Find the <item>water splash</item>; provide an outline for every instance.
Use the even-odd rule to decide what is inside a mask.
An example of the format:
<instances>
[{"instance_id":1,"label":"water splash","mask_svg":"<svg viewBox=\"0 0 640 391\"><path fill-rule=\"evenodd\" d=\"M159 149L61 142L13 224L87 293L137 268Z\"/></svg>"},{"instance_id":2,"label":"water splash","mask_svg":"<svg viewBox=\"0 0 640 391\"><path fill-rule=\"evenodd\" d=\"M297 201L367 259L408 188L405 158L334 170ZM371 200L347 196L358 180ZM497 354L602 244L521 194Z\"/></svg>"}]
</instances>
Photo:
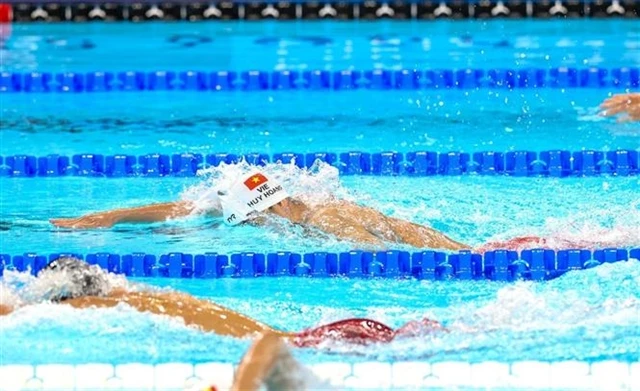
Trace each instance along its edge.
<instances>
[{"instance_id":1,"label":"water splash","mask_svg":"<svg viewBox=\"0 0 640 391\"><path fill-rule=\"evenodd\" d=\"M627 187L633 179L581 179L579 183L570 180L556 181L524 178L519 186L504 188L504 182L493 178L452 178L430 177L423 178L377 177L340 178L337 168L318 161L311 169L303 169L291 164L268 164L261 168L267 174L275 177L292 195L313 207L317 207L337 199L343 199L371 207L389 215L432 227L472 246L478 246L490 241L502 241L521 236L538 236L546 238L550 248L559 249L578 244L588 247L628 247L640 244L640 230L635 229L640 223L640 203L631 196ZM216 194L218 190L228 187L240 176L247 173L253 167L245 162L234 165L223 165L200 171L202 182L186 189L181 198L193 201L198 207L198 212L219 207ZM272 235L275 243L280 234L297 241L310 241L313 247L341 250L349 249L334 238L324 235L309 239L305 231L292 229L288 224L274 222L276 227L263 235ZM599 200L618 198L616 203L605 208L599 206ZM587 192L593 198L589 203L583 198ZM468 195L491 193L485 197ZM394 244L398 249L412 249ZM529 189L523 194L521 186ZM548 196L533 197L536 193ZM513 224L520 220L525 224Z\"/></svg>"},{"instance_id":2,"label":"water splash","mask_svg":"<svg viewBox=\"0 0 640 391\"><path fill-rule=\"evenodd\" d=\"M290 164L272 163L260 168L264 173L280 182L293 198L297 198L313 206L321 205L337 197L348 198L349 193L340 185L339 172L336 168L318 160L310 169L296 167L295 163ZM243 160L239 163L230 165L223 163L218 166L200 170L197 174L202 178L202 182L186 189L182 195L182 199L194 202L197 206L198 211L203 211L213 207L219 207L219 202L217 196L219 190L230 188L241 176L245 175L256 168Z\"/></svg>"},{"instance_id":3,"label":"water splash","mask_svg":"<svg viewBox=\"0 0 640 391\"><path fill-rule=\"evenodd\" d=\"M295 331L354 316L366 316L399 328L405 321L427 317L442 321L451 332L414 338L399 339L388 345L359 346L333 345L319 351L306 349L294 352L306 363L336 360L336 353L340 361L432 359L481 361L485 360L512 361L531 359L559 360L630 359L640 354L640 331L637 327L640 311L640 260L601 265L593 269L571 272L558 279L544 283L518 282L511 284L475 281L457 282L396 281L322 280L277 279L244 281L191 281L218 302L279 328ZM83 361L91 346L106 343L97 359L115 362L131 360L150 361L176 359L194 362L211 360L214 351L216 359L237 361L250 342L217 336L184 325L180 319L138 312L125 305L101 309L76 309L62 305L42 303L25 306L0 322L0 331L8 338L0 339L0 345L12 352L8 360L52 360L43 349L60 352L65 362ZM34 350L16 349L18 341L41 341L30 347ZM25 274L9 272L10 281L33 279ZM437 305L438 297L446 298L450 301ZM1 289L16 285L3 282ZM325 286L325 291L316 292L318 286ZM398 292L391 297L383 292ZM77 346L78 337L84 342ZM244 285L254 287L245 291ZM194 291L185 285L186 291Z\"/></svg>"},{"instance_id":4,"label":"water splash","mask_svg":"<svg viewBox=\"0 0 640 391\"><path fill-rule=\"evenodd\" d=\"M0 306L6 306L12 308L17 307L23 305L23 301L20 296L14 288L4 283L0 279ZM4 279L6 279L6 276L12 272L4 272L5 276ZM22 275L21 272L17 274Z\"/></svg>"},{"instance_id":5,"label":"water splash","mask_svg":"<svg viewBox=\"0 0 640 391\"><path fill-rule=\"evenodd\" d=\"M21 272L6 270L0 282L0 303L12 307L20 307L30 304L36 304L49 301L58 297L70 295L75 296L81 295L83 287L78 285L78 277L73 270L62 270L51 273L42 273L36 277L27 272ZM105 294L111 290L119 288L131 290L138 289L137 285L127 281L125 275L117 275L99 270L101 287L100 288ZM98 266L93 265L92 268L98 268Z\"/></svg>"},{"instance_id":6,"label":"water splash","mask_svg":"<svg viewBox=\"0 0 640 391\"><path fill-rule=\"evenodd\" d=\"M393 343L388 351L372 353L378 357L400 359L431 358L448 358L465 359L474 361L497 360L547 359L551 360L572 359L585 360L616 357L622 359L631 359L640 355L640 333L636 325L640 317L640 263L637 259L600 266L589 270L571 272L558 279L545 283L519 282L499 288L493 296L447 308L444 315L448 319L447 326L451 332L409 341L399 340Z\"/></svg>"},{"instance_id":7,"label":"water splash","mask_svg":"<svg viewBox=\"0 0 640 391\"><path fill-rule=\"evenodd\" d=\"M617 205L599 209L586 208L574 212L571 216L562 218L550 218L546 220L545 227L551 239L550 246L557 249L566 248L565 242L574 243L579 243L591 248L618 247L622 248L640 244L640 229L636 228L640 225L640 201L633 201L626 205ZM602 185L606 187L606 183Z\"/></svg>"}]
</instances>

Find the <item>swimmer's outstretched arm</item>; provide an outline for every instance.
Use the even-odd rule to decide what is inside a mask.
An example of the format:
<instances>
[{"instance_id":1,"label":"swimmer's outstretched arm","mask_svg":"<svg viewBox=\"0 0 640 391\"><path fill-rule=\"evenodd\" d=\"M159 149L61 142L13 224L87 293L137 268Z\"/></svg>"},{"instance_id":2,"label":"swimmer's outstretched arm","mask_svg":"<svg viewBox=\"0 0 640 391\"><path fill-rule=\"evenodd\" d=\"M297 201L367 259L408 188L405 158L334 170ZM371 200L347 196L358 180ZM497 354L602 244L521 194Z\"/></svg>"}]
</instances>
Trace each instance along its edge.
<instances>
[{"instance_id":1,"label":"swimmer's outstretched arm","mask_svg":"<svg viewBox=\"0 0 640 391\"><path fill-rule=\"evenodd\" d=\"M57 227L74 228L107 228L119 223L147 223L160 222L176 218L185 217L193 213L196 208L195 204L188 201L178 201L176 202L160 203L137 207L118 209L94 213L75 218L71 218L51 219L50 222ZM217 211L211 211L212 214Z\"/></svg>"},{"instance_id":2,"label":"swimmer's outstretched arm","mask_svg":"<svg viewBox=\"0 0 640 391\"><path fill-rule=\"evenodd\" d=\"M602 115L607 116L613 116L624 113L627 113L620 117L619 121L623 122L630 121L640 121L640 93L627 93L625 94L617 94L605 100L600 106L603 111Z\"/></svg>"},{"instance_id":3,"label":"swimmer's outstretched arm","mask_svg":"<svg viewBox=\"0 0 640 391\"><path fill-rule=\"evenodd\" d=\"M155 314L182 318L186 325L198 326L203 331L239 338L251 337L259 333L271 333L283 337L291 337L293 334L277 330L256 320L207 300L201 300L187 294L174 292L169 293L157 292L138 292L114 291L106 297L87 296L66 300L61 302L77 308L106 307L114 307L122 303L130 306L141 312L149 312Z\"/></svg>"},{"instance_id":4,"label":"swimmer's outstretched arm","mask_svg":"<svg viewBox=\"0 0 640 391\"><path fill-rule=\"evenodd\" d=\"M147 312L160 315L182 318L185 324L199 327L202 331L211 332L220 335L241 338L252 337L258 334L268 334L285 338L292 338L295 334L278 330L240 313L206 300L201 300L185 293L171 292L129 292L123 289L115 289L107 296L103 297L93 296L84 296L65 300L60 303L77 308L105 308L114 307L120 304L126 304L141 312ZM14 309L10 306L0 303L0 315L9 315Z\"/></svg>"}]
</instances>

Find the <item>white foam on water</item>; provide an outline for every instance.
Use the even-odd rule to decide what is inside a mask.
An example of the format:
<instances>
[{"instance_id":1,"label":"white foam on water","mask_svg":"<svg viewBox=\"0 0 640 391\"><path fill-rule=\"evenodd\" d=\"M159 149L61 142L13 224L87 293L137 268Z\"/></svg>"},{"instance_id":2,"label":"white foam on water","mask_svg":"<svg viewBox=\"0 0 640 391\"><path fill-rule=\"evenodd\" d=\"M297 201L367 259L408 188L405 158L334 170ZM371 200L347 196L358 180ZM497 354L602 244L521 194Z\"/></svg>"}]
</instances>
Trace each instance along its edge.
<instances>
[{"instance_id":1,"label":"white foam on water","mask_svg":"<svg viewBox=\"0 0 640 391\"><path fill-rule=\"evenodd\" d=\"M342 197L348 197L348 192L340 185L338 169L323 162L317 161L310 169L302 169L293 164L272 163L259 168L267 175L273 177L282 184L292 197L297 198L313 206L322 204L333 200L337 196ZM198 176L202 177L202 182L186 189L182 195L182 199L193 201L198 206L198 210L206 210L211 207L217 205L217 190L230 188L236 180L257 167L249 165L246 161L242 161L237 164L227 164L223 163L216 167L212 167L198 171Z\"/></svg>"},{"instance_id":2,"label":"white foam on water","mask_svg":"<svg viewBox=\"0 0 640 391\"><path fill-rule=\"evenodd\" d=\"M22 301L23 302L17 292L13 289L0 281L0 306L7 306L11 308L16 307L22 305Z\"/></svg>"},{"instance_id":3,"label":"white foam on water","mask_svg":"<svg viewBox=\"0 0 640 391\"><path fill-rule=\"evenodd\" d=\"M567 247L564 242L578 243L590 248L618 247L622 248L640 245L640 200L620 207L619 205L600 209L588 209L575 212L570 217L560 218L549 218L546 222L546 230L550 232L551 248L561 249Z\"/></svg>"},{"instance_id":4,"label":"white foam on water","mask_svg":"<svg viewBox=\"0 0 640 391\"><path fill-rule=\"evenodd\" d=\"M318 161L311 169L302 169L292 164L269 163L260 169L280 182L294 198L298 198L312 207L324 205L337 199L343 199L376 209L387 215L434 227L455 239L475 247L493 241L502 241L521 236L540 236L549 240L547 244L556 249L567 248L567 242L604 247L628 247L640 244L640 230L635 229L640 223L640 208L637 201L629 201L629 186L635 186L626 178L589 178L577 184L550 179L513 178L522 183L518 186L503 187L503 181L494 178L456 177L434 177L416 178L394 177L340 177L338 168ZM212 209L220 209L217 191L227 188L239 178L255 167L243 162L237 164L223 164L198 171L201 182L184 189L181 199L195 202L197 215ZM317 248L338 251L344 250L344 243L329 235L311 235L303 229L296 229L285 221L269 216L272 227L259 233L266 243L279 243L282 237L301 243L306 248ZM604 198L620 200L606 208L598 207ZM584 194L594 194L593 198L585 201ZM395 244L400 250L405 247Z\"/></svg>"},{"instance_id":5,"label":"white foam on water","mask_svg":"<svg viewBox=\"0 0 640 391\"><path fill-rule=\"evenodd\" d=\"M309 327L357 315L369 317L399 327L398 320L419 319L425 316L444 321L451 333L397 341L386 347L331 346L332 352L396 358L404 358L408 356L457 355L466 350L489 350L497 344L521 343L520 348L536 346L535 342L555 333L573 334L575 329L582 328L597 341L598 334L609 327L628 326L637 321L640 310L639 298L640 274L637 261L603 265L591 270L571 272L557 280L545 283L517 282L499 288L493 298L489 295L469 303L453 303L442 309L423 308L419 311L411 309L374 307L355 310L334 309L329 306L303 305L302 316L309 317ZM441 197L433 204L421 201L415 205L397 204L392 202L393 193L404 191L402 186L389 186L395 182L379 181L373 191L378 191L386 186L393 189L379 201L362 189L362 184L374 186L376 182L367 178L356 178L361 186L354 190L344 186L335 167L321 163L308 170L289 164L268 164L264 169L267 174L275 176L292 195L312 205L320 205L336 198L355 200L393 215L413 220L418 214L421 220L439 219L442 215L439 203L459 203L469 191L482 192L485 187L467 183L465 179L458 179L458 192L451 198ZM640 231L633 228L640 226L640 208L638 201L603 209L587 208L570 212L569 216L547 218L539 231L559 240L604 242L621 247L640 244ZM40 301L64 281L35 282L29 274L7 271L0 283L0 299L7 303L28 304ZM202 182L183 191L183 199L193 200L205 209L212 191L233 181L251 168L247 163L226 165L201 171ZM69 319L85 319L71 308L44 304L22 308L10 317L12 323L2 323L4 327L46 322L59 326ZM156 317L137 313L129 307L93 310L97 318L94 328L104 327L105 331L130 329L132 319L143 320ZM489 224L503 221L509 212L492 216L481 212L477 205L464 206L465 217ZM531 227L520 226L502 231L505 238L527 233ZM269 234L302 237L305 233L284 227L283 231ZM120 326L114 324L100 325L108 318L113 318L114 311L118 311ZM235 308L250 314L249 307L256 302L250 300ZM330 240L323 238L314 249L332 245ZM425 283L423 287L426 295L438 284ZM437 190L438 180L425 179L433 188ZM365 295L371 286L367 280L360 294ZM539 213L535 207L524 209L524 213ZM160 329L167 323L151 321ZM513 195L505 191L504 202ZM171 326L184 329L179 321ZM265 321L277 315L269 314ZM466 214L475 209L476 213Z\"/></svg>"},{"instance_id":6,"label":"white foam on water","mask_svg":"<svg viewBox=\"0 0 640 391\"><path fill-rule=\"evenodd\" d=\"M580 247L581 248L627 248L640 245L640 219L640 209L637 202L624 205L611 205L606 208L592 208L589 204L582 208L575 208L565 215L545 218L540 226L504 224L506 228L486 241L503 240L508 240L515 237L534 235L547 239L545 246L555 250ZM490 223L500 223L502 216L492 216L479 213L469 216L473 222L480 225ZM540 212L523 210L519 212L524 220L531 218L527 214ZM602 187L607 187L605 182ZM513 217L519 218L518 214Z\"/></svg>"},{"instance_id":7,"label":"white foam on water","mask_svg":"<svg viewBox=\"0 0 640 391\"><path fill-rule=\"evenodd\" d=\"M6 270L2 279L0 279L0 292L6 304L12 307L17 307L29 304L34 304L51 300L57 297L61 294L69 294L74 295L78 294L77 290L83 288L74 283L74 271L61 270L54 273L43 273L37 278L28 272L19 272L11 270ZM100 288L106 293L116 288L133 289L135 285L127 281L125 275L118 275L99 270L102 277L101 282L105 285ZM93 265L92 268L99 268L99 266Z\"/></svg>"},{"instance_id":8,"label":"white foam on water","mask_svg":"<svg viewBox=\"0 0 640 391\"><path fill-rule=\"evenodd\" d=\"M490 359L505 359L516 352L539 358L544 357L551 359L582 359L610 354L640 355L640 348L637 344L640 334L628 331L635 329L640 318L640 260L633 259L604 265L591 269L570 272L555 280L540 283L523 281L503 285L490 300L481 299L449 306L439 313L444 315L445 325L450 332L394 341L388 348L377 350L354 348L362 354L382 358L404 359L456 356ZM415 319L424 316L423 311L415 311ZM566 350L566 346L573 346L572 350Z\"/></svg>"},{"instance_id":9,"label":"white foam on water","mask_svg":"<svg viewBox=\"0 0 640 391\"><path fill-rule=\"evenodd\" d=\"M637 321L637 317L631 316L640 314L640 262L635 259L605 264L592 269L572 271L557 279L546 282L519 281L499 289L495 299L480 307L471 306L467 308L460 308L460 319L453 323L465 329L471 326L480 330L487 330L499 328L507 328L515 330L530 330L550 328L570 328L582 325L589 326L600 323L628 324Z\"/></svg>"},{"instance_id":10,"label":"white foam on water","mask_svg":"<svg viewBox=\"0 0 640 391\"><path fill-rule=\"evenodd\" d=\"M287 191L294 198L302 201L312 208L323 205L339 199L353 201L354 197L350 191L342 185L337 168L322 162L318 161L308 169L302 169L293 164L272 163L260 168L267 176L275 178ZM227 189L240 177L256 167L243 162L231 165L223 164L217 167L212 167L198 171L198 175L202 178L202 182L185 189L181 196L183 200L192 201L196 206L195 214L201 214L209 210L220 210L221 206L217 194L219 190ZM295 242L306 242L308 247L317 248L339 248L345 244L340 244L337 238L315 230L310 230L303 227L294 227L286 221L273 215L263 213L262 217L268 220L270 227L260 233L268 240L279 242L283 238ZM219 227L223 229L238 229L236 228Z\"/></svg>"},{"instance_id":11,"label":"white foam on water","mask_svg":"<svg viewBox=\"0 0 640 391\"><path fill-rule=\"evenodd\" d=\"M426 317L442 321L451 332L398 339L389 345L355 346L348 344L325 344L318 353L306 352L304 354L343 354L347 356L398 360L433 357L464 357L466 351L486 354L497 351L509 356L508 349L553 349L547 345L557 339L564 344L582 337L609 347L613 338L619 338L618 334L636 325L640 311L640 260L601 265L593 269L571 272L558 279L545 283L519 282L509 284L483 283L496 287L495 294L482 295L479 299L468 302L452 303L444 308L427 308L413 309L394 307L333 308L329 305L294 304L294 308L288 310L286 302L267 304L274 311L260 310L258 318L267 321L274 316L286 314L307 319L304 323L311 327L350 317L365 316L396 327L402 326L398 319L408 320ZM181 319L141 313L126 305L102 309L75 309L68 306L46 303L26 306L3 318L0 327L3 332L21 333L25 330L38 330L38 335L57 335L62 329L67 337L113 335L117 340L126 334L125 340L138 339L139 348L152 357L154 349L167 349L157 341L158 336L181 335L190 343L209 338L194 328L185 326ZM2 282L2 289L15 288L18 283L28 286L33 277L22 273L9 272L10 284ZM243 313L252 313L251 307L256 305L255 300L232 300L231 307ZM437 283L421 284L425 296L438 289ZM226 343L220 349L239 349ZM630 344L621 348L631 351L635 348ZM53 345L65 345L64 340ZM567 353L566 359L571 359L571 353ZM26 301L18 296L15 300ZM8 290L15 296L15 290Z\"/></svg>"}]
</instances>

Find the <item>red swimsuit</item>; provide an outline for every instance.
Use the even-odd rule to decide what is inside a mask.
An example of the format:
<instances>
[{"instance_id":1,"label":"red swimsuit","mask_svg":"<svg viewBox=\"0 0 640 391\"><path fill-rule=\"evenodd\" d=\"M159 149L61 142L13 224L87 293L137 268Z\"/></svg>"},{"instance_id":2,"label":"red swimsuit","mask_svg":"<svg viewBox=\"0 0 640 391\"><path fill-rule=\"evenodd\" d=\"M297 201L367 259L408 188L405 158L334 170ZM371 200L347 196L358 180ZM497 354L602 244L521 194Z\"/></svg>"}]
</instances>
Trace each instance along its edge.
<instances>
[{"instance_id":1,"label":"red swimsuit","mask_svg":"<svg viewBox=\"0 0 640 391\"><path fill-rule=\"evenodd\" d=\"M373 320L360 318L353 318L339 321L312 329L308 329L299 333L291 342L298 347L316 347L324 342L343 342L366 345L366 344L380 342L387 343L399 336L409 336L422 335L441 330L445 330L438 322L427 319L420 321L409 322L399 329L395 330L379 322ZM215 385L210 388L203 391L216 391Z\"/></svg>"},{"instance_id":2,"label":"red swimsuit","mask_svg":"<svg viewBox=\"0 0 640 391\"><path fill-rule=\"evenodd\" d=\"M302 331L292 341L295 346L302 347L315 347L325 342L346 342L354 344L366 344L380 342L388 343L398 336L412 336L426 334L434 331L443 329L439 323L428 319L424 319L419 322L409 322L398 330L394 330L388 326L374 320L359 318L354 318L339 321L315 328Z\"/></svg>"}]
</instances>

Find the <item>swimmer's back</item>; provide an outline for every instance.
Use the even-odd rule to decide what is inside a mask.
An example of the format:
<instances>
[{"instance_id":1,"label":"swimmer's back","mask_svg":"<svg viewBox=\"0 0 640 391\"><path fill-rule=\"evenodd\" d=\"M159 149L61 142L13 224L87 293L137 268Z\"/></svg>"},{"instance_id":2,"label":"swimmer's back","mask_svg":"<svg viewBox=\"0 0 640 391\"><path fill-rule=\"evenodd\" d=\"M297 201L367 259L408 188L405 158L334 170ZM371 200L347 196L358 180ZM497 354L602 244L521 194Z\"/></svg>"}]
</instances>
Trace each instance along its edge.
<instances>
[{"instance_id":1,"label":"swimmer's back","mask_svg":"<svg viewBox=\"0 0 640 391\"><path fill-rule=\"evenodd\" d=\"M333 202L316 208L306 216L305 223L309 226L314 227L326 233L334 235L339 238L363 244L382 246L383 242L378 236L369 231L362 221L365 216L359 213L360 207L350 203L342 201L338 202Z\"/></svg>"},{"instance_id":2,"label":"swimmer's back","mask_svg":"<svg viewBox=\"0 0 640 391\"><path fill-rule=\"evenodd\" d=\"M434 229L397 218L389 217L374 209L345 201L336 201L320 207L313 211L308 217L308 223L344 239L356 240L362 243L370 243L382 246L384 242L406 244L419 248L449 249L454 250L468 249L469 247L450 238Z\"/></svg>"}]
</instances>

